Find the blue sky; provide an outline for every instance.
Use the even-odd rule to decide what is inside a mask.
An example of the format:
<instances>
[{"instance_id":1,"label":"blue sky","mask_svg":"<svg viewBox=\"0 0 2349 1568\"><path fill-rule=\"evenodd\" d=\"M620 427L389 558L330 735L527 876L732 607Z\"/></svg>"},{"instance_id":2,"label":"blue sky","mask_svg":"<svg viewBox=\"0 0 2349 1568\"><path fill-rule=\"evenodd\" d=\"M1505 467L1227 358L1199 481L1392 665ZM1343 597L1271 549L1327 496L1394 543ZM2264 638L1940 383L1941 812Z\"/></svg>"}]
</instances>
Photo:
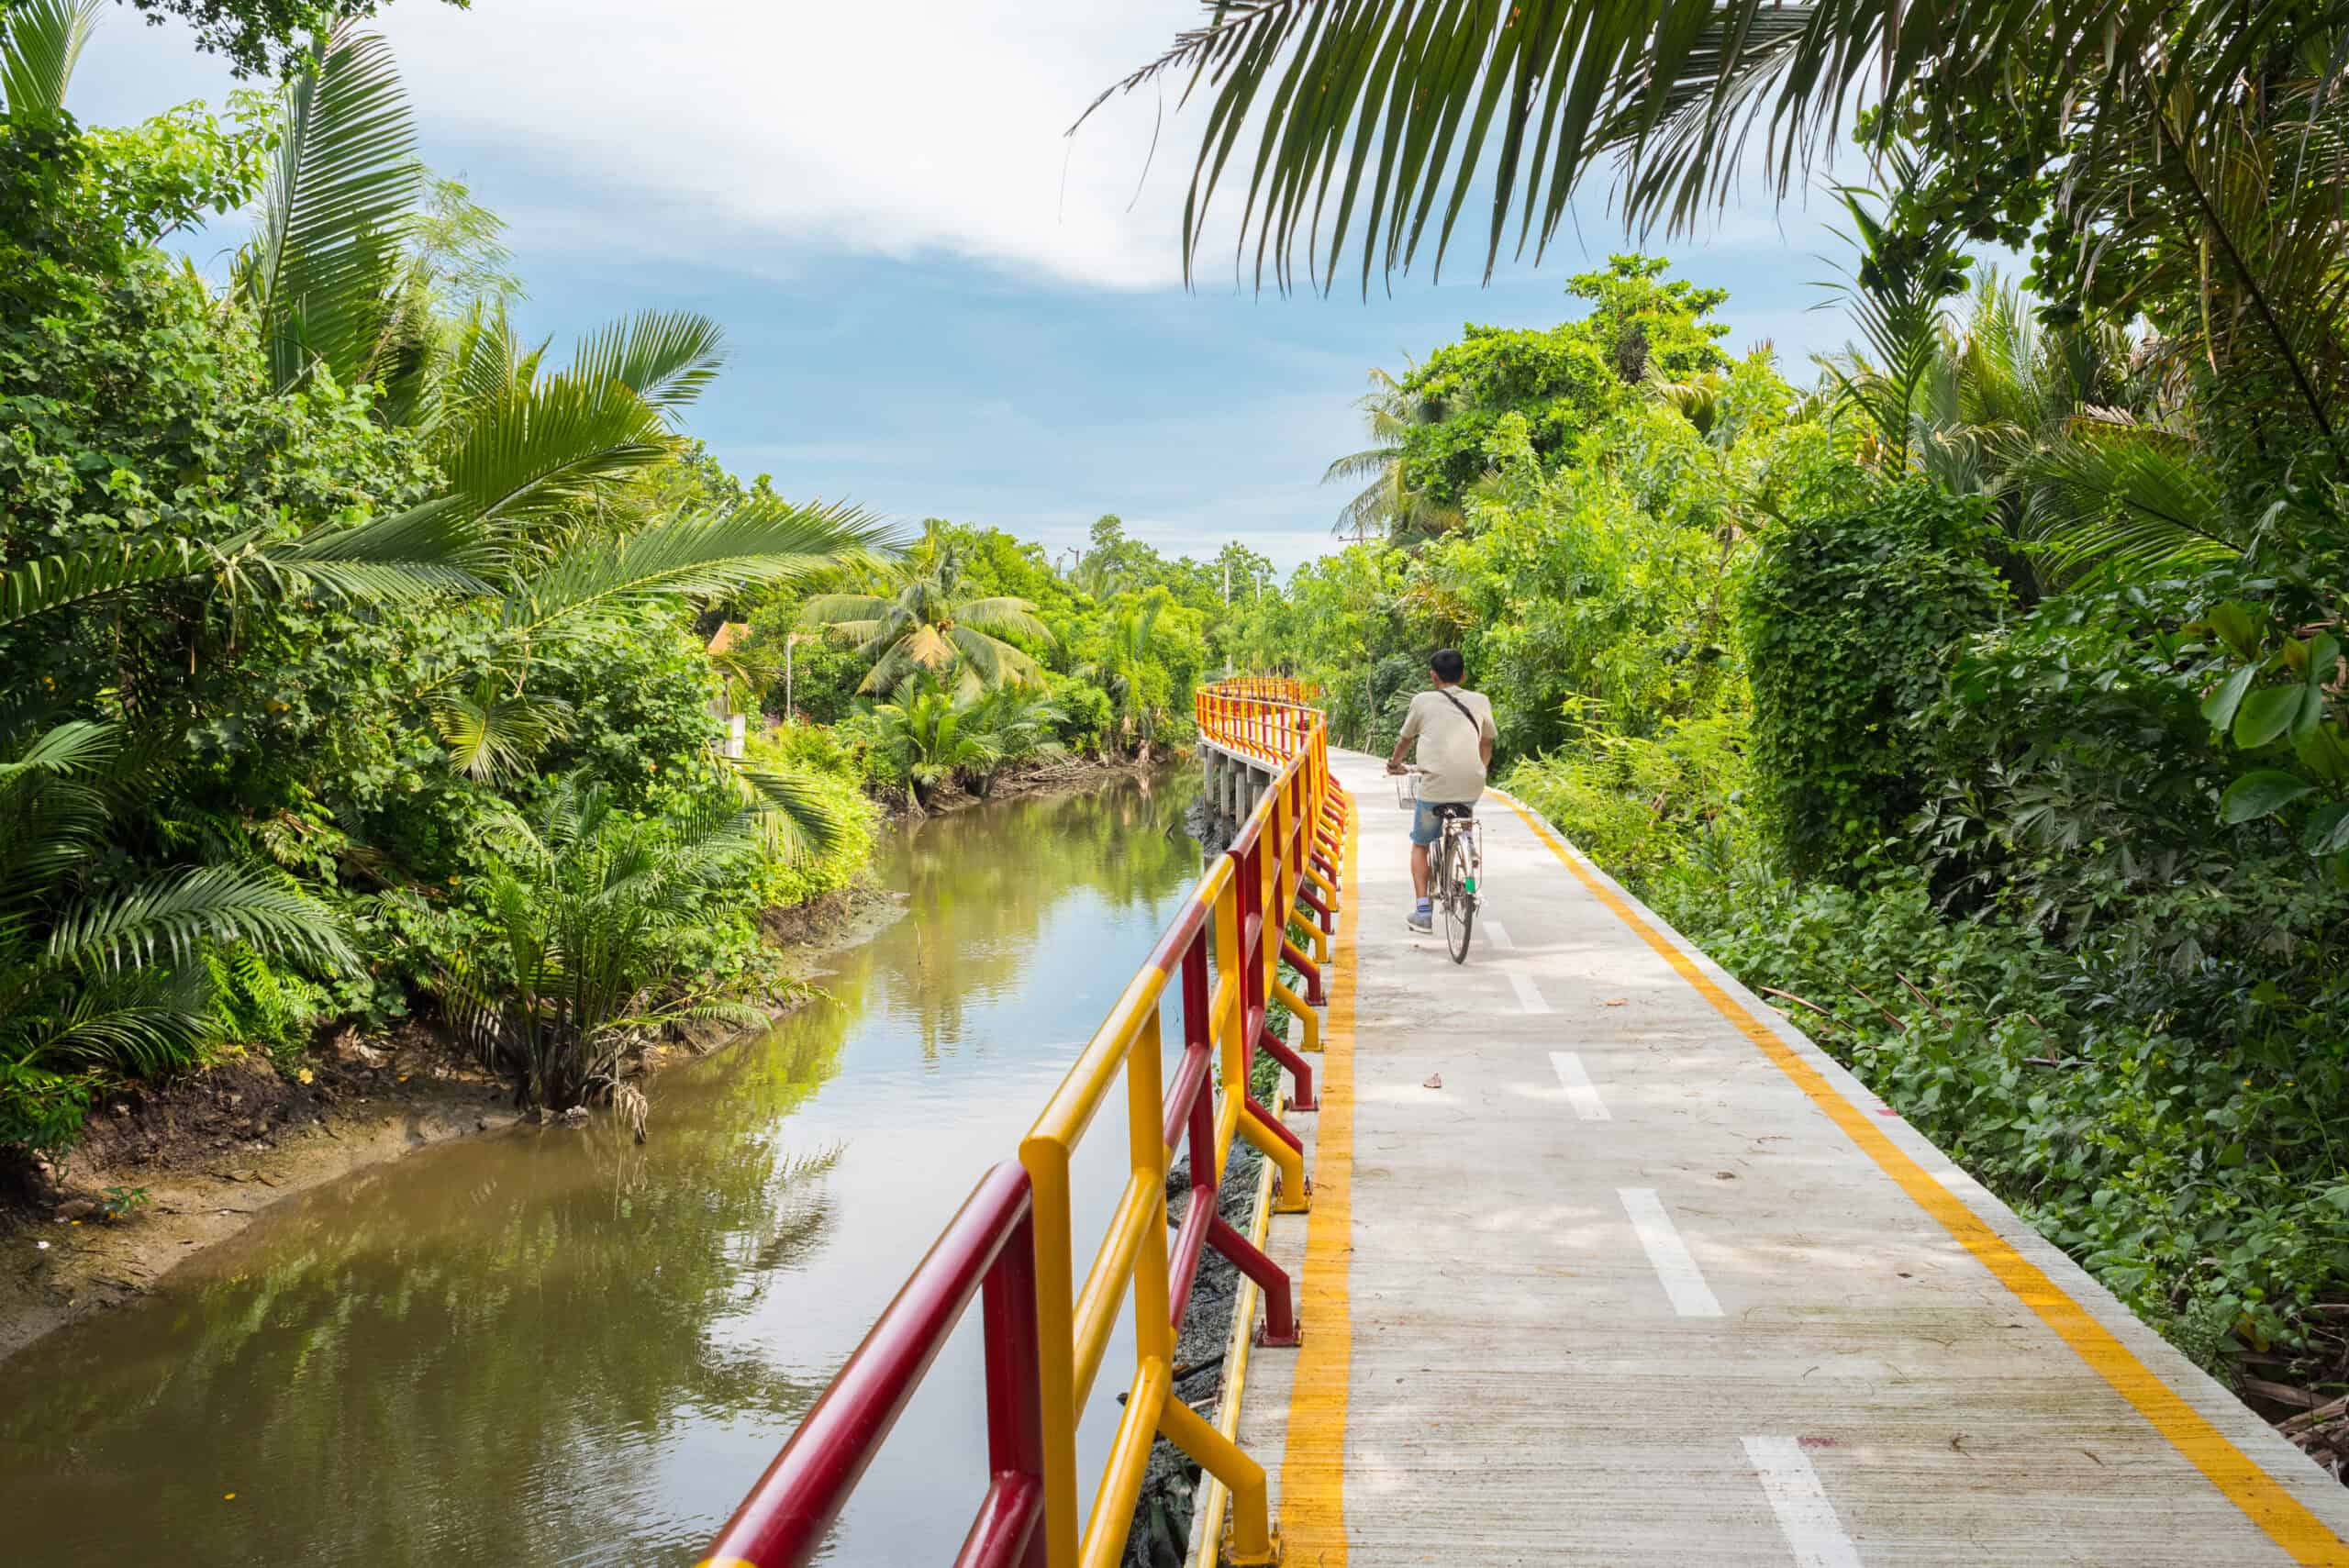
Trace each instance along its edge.
<instances>
[{"instance_id":1,"label":"blue sky","mask_svg":"<svg viewBox=\"0 0 2349 1568\"><path fill-rule=\"evenodd\" d=\"M1455 336L1464 321L1545 327L1577 312L1564 280L1628 245L1595 192L1542 267L1506 266L1483 288L1464 251L1440 285L1416 274L1370 296L1261 294L1231 284L1228 245L1212 250L1195 292L1182 289L1174 236L1198 114L1169 115L1153 160L1154 100L1118 102L1071 141L1061 134L1098 89L1152 54L1197 12L1187 0L984 0L829 8L750 0L478 0L465 12L421 0L393 0L380 17L416 105L425 159L508 219L529 329L565 341L618 313L654 305L704 309L727 325L733 358L689 425L742 475L769 473L786 495L851 500L910 523L931 515L996 525L1060 550L1108 511L1162 549L1202 555L1238 537L1287 568L1325 550L1341 494L1318 483L1328 460L1360 444L1355 398L1372 364L1394 369ZM1842 343L1841 312L1812 310L1839 244L1824 228L1821 199L1775 215L1757 189L1701 243L1653 244L1693 281L1729 288L1732 349L1766 337L1807 380L1806 356ZM175 27L143 28L127 9L109 16L76 74L72 105L86 121L118 124L233 85ZM232 220L195 247L215 256L241 236Z\"/></svg>"}]
</instances>

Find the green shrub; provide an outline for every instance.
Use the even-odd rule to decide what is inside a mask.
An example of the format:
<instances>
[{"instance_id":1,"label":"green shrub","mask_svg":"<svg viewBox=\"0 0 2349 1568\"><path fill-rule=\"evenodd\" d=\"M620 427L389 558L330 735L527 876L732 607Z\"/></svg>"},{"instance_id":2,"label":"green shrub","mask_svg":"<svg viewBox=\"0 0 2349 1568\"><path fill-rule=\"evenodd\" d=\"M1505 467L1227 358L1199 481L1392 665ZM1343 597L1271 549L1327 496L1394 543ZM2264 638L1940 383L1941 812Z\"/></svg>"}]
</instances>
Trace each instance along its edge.
<instances>
[{"instance_id":1,"label":"green shrub","mask_svg":"<svg viewBox=\"0 0 2349 1568\"><path fill-rule=\"evenodd\" d=\"M1795 520L1765 537L1740 597L1741 627L1753 705L1753 790L1759 815L1793 870L1848 877L1919 809L1929 780L1930 737L1917 717L1943 691L1950 663L1965 639L1998 621L2008 594L1982 554L1989 537L1987 501L1914 483L1880 490L1864 505Z\"/></svg>"},{"instance_id":2,"label":"green shrub","mask_svg":"<svg viewBox=\"0 0 2349 1568\"><path fill-rule=\"evenodd\" d=\"M808 776L809 792L832 814L837 828L834 842L823 851L789 859L770 854L762 860L752 886L761 908L787 907L806 903L852 884L871 857L878 830L879 810L863 790L860 776L845 773L817 772Z\"/></svg>"},{"instance_id":3,"label":"green shrub","mask_svg":"<svg viewBox=\"0 0 2349 1568\"><path fill-rule=\"evenodd\" d=\"M870 773L870 756L853 730L812 723L785 723L766 730L752 730L747 738L746 757L759 766L797 773L813 773L860 782Z\"/></svg>"},{"instance_id":4,"label":"green shrub","mask_svg":"<svg viewBox=\"0 0 2349 1568\"><path fill-rule=\"evenodd\" d=\"M1533 806L1584 851L1631 885L1646 885L1666 870L1720 851L1724 841L1751 834L1740 807L1746 778L1744 715L1733 711L1675 726L1659 738L1644 739L1595 731L1549 756L1519 763L1505 778L1506 786Z\"/></svg>"},{"instance_id":5,"label":"green shrub","mask_svg":"<svg viewBox=\"0 0 2349 1568\"><path fill-rule=\"evenodd\" d=\"M1069 751L1085 754L1097 754L1108 745L1117 718L1116 706L1109 695L1095 683L1079 677L1052 674L1047 676L1047 687L1060 719L1055 727L1055 740Z\"/></svg>"},{"instance_id":6,"label":"green shrub","mask_svg":"<svg viewBox=\"0 0 2349 1568\"><path fill-rule=\"evenodd\" d=\"M2110 998L2126 953L2066 951L2033 930L1992 918L1947 920L1912 868L1874 874L1858 887L1783 882L1751 862L1725 878L1716 873L1647 890L1664 915L1749 984L1792 995L1781 1003L1798 1023L1905 1117L2160 1330L2216 1370L2223 1330L2242 1324L2257 1341L2292 1341L2298 1310L2331 1293L2349 1266L2349 1185L2324 1126L2343 1090L2340 1052L2181 1034L2160 1014L2116 1015Z\"/></svg>"}]
</instances>

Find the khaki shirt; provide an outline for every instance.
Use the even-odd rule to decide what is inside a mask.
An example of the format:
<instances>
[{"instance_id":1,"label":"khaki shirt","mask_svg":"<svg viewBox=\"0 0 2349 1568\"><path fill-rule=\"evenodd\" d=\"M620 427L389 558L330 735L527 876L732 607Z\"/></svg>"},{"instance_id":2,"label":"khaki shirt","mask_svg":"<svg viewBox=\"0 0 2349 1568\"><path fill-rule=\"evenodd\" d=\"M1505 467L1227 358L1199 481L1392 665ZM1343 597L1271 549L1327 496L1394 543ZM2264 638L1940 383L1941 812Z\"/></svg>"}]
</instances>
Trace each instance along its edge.
<instances>
[{"instance_id":1,"label":"khaki shirt","mask_svg":"<svg viewBox=\"0 0 2349 1568\"><path fill-rule=\"evenodd\" d=\"M1419 799L1434 803L1468 804L1479 799L1486 783L1478 740L1497 739L1490 705L1485 695L1454 686L1447 691L1431 690L1418 694L1411 702L1400 734L1403 742L1418 741L1416 761L1424 772L1418 791Z\"/></svg>"}]
</instances>

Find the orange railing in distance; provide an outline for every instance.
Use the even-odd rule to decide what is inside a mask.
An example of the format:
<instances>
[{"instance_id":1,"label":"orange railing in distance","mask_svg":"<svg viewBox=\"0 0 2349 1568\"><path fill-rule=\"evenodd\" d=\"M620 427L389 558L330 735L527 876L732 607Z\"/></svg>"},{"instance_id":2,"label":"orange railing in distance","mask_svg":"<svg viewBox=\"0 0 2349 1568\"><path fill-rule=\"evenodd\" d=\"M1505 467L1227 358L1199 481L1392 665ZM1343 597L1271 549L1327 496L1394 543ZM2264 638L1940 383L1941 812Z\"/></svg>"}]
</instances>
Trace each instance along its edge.
<instances>
[{"instance_id":1,"label":"orange railing in distance","mask_svg":"<svg viewBox=\"0 0 2349 1568\"><path fill-rule=\"evenodd\" d=\"M1273 1002L1287 1004L1314 1045L1321 968L1291 940L1292 923L1303 926L1325 964L1347 813L1328 763L1327 723L1295 680L1252 677L1202 688L1194 705L1202 740L1256 763L1271 779L1230 848L1217 857L1019 1145L1019 1162L991 1172L720 1535L706 1564L794 1568L807 1562L969 1302L984 1294L989 1435L986 1498L956 1562L970 1568L1108 1568L1120 1561L1153 1439L1163 1434L1224 1485L1231 1502L1224 1561L1247 1566L1278 1561L1264 1467L1174 1394L1174 1352L1204 1249L1212 1246L1263 1287L1268 1307L1261 1344L1296 1344L1298 1330L1288 1277L1218 1212L1217 1198L1233 1139L1243 1138L1274 1164L1279 1211L1308 1206L1301 1142L1249 1089L1260 1048L1290 1072L1300 1108L1313 1106L1310 1065L1265 1025ZM1123 1075L1128 1172L1107 1235L1078 1278L1071 1226L1070 1159ZM1080 1526L1075 1434L1122 1303L1131 1296L1136 1357L1119 1424L1087 1518ZM1169 1157L1186 1143L1193 1181L1170 1238L1165 1191ZM1182 1054L1165 1077L1160 1016L1171 988L1179 1012ZM1308 988L1301 998L1280 975L1286 961Z\"/></svg>"}]
</instances>

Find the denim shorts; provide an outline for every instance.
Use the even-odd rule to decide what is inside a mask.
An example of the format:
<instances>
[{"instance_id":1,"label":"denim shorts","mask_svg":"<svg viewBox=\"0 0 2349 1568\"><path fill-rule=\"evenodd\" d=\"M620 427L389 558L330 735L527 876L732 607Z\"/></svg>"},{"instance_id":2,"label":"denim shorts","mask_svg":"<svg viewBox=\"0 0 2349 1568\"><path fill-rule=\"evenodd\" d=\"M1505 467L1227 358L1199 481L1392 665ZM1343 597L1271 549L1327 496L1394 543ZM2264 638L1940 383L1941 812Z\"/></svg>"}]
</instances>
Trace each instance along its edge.
<instances>
[{"instance_id":1,"label":"denim shorts","mask_svg":"<svg viewBox=\"0 0 2349 1568\"><path fill-rule=\"evenodd\" d=\"M1473 817L1473 806L1467 803L1443 803L1420 800L1416 803L1415 814L1409 835L1410 842L1417 847L1431 847L1441 839L1443 819L1448 817Z\"/></svg>"}]
</instances>

